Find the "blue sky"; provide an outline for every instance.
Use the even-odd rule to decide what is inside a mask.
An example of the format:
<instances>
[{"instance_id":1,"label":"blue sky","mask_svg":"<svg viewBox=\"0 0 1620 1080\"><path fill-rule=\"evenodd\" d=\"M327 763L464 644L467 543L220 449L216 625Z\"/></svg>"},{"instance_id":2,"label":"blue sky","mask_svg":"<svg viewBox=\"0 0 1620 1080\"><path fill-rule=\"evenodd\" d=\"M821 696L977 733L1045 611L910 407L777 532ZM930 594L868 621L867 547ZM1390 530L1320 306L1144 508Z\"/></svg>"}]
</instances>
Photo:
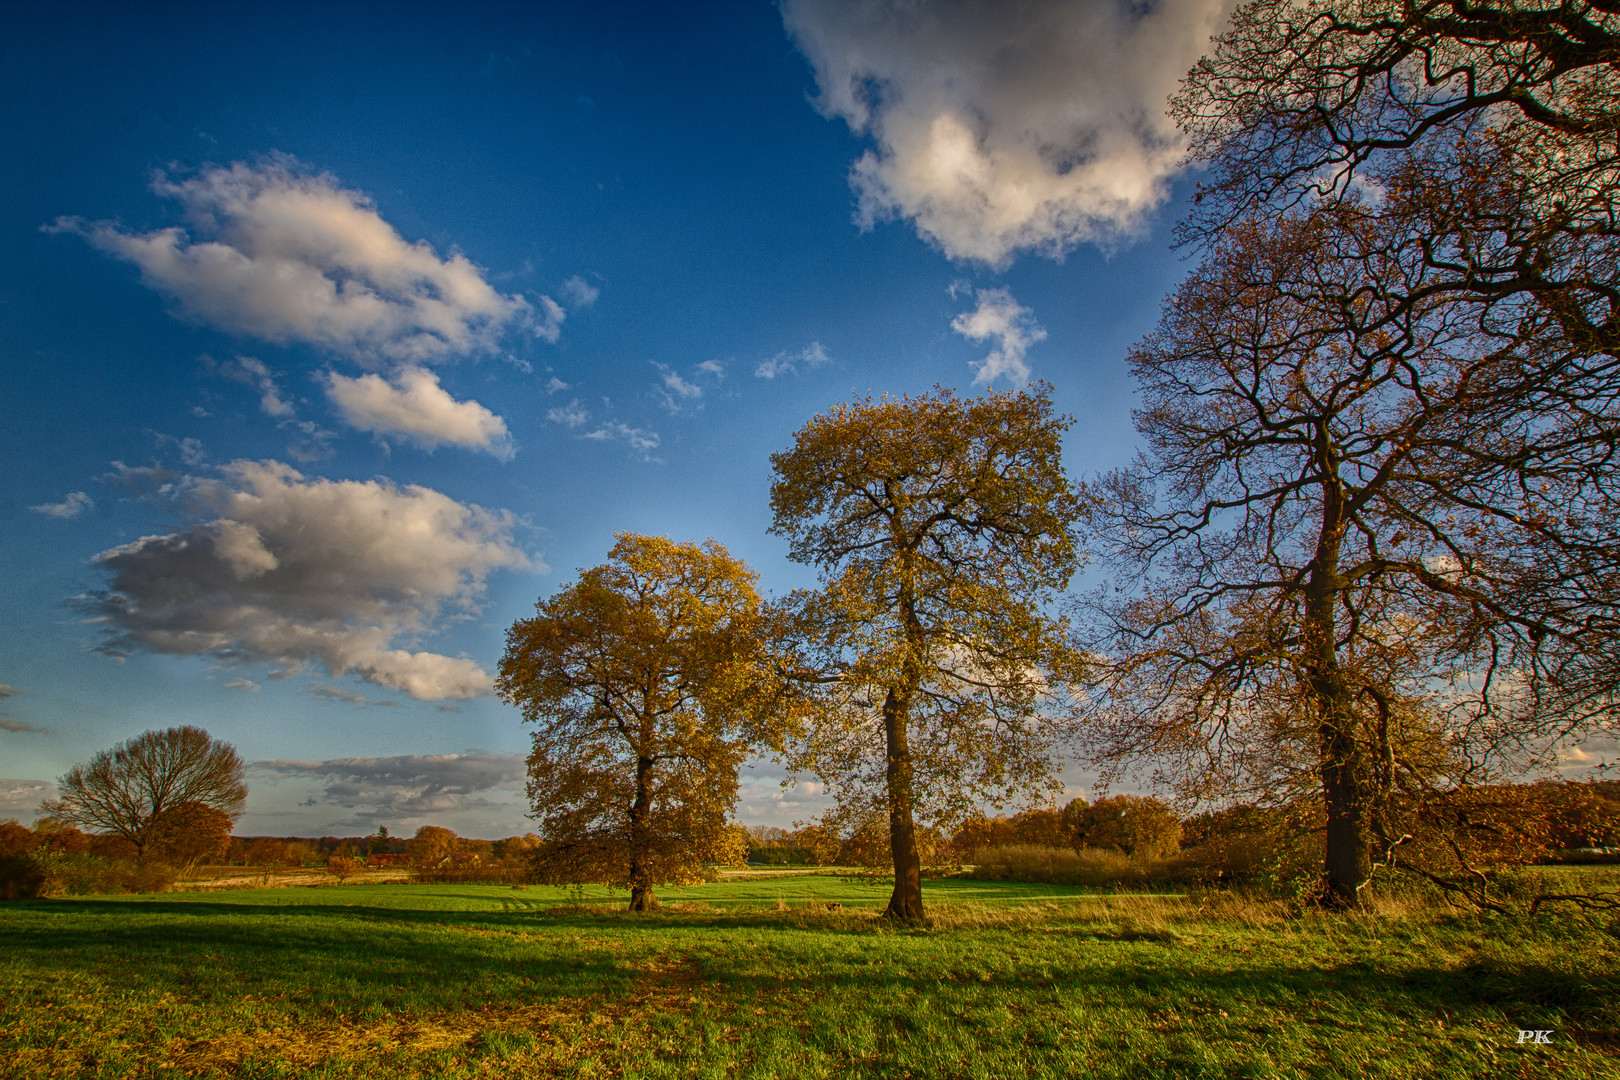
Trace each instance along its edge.
<instances>
[{"instance_id":1,"label":"blue sky","mask_svg":"<svg viewBox=\"0 0 1620 1080\"><path fill-rule=\"evenodd\" d=\"M487 695L507 625L606 553L618 529L720 541L758 570L767 593L812 583L768 529L769 458L814 414L851 397L1050 382L1074 424L1065 463L1078 479L1134 453L1125 351L1156 322L1161 298L1187 268L1168 240L1190 184L1162 103L1221 17L1210 0L1165 0L1144 13L1111 1L911 4L801 0L690 5L228 6L12 5L0 22L0 109L11 150L0 180L1 453L0 815L29 819L52 779L79 760L149 728L197 723L253 761L243 833L408 832L427 822L486 837L524 831L521 756L528 741L516 711ZM739 817L786 825L820 808L813 787L784 792L765 765L750 772Z\"/></svg>"}]
</instances>

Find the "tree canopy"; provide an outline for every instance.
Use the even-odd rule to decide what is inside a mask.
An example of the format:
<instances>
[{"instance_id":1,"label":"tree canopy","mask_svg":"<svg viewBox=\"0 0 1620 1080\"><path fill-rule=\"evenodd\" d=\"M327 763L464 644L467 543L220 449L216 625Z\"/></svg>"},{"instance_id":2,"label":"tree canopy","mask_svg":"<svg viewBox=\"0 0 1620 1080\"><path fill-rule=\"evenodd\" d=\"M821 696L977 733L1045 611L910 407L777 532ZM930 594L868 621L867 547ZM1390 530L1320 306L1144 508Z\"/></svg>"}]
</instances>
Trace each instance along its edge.
<instances>
[{"instance_id":1,"label":"tree canopy","mask_svg":"<svg viewBox=\"0 0 1620 1080\"><path fill-rule=\"evenodd\" d=\"M243 779L243 763L232 745L212 738L201 728L184 726L145 733L95 755L88 764L74 766L58 780L59 798L42 804L43 813L65 824L122 837L134 846L138 859L144 860L156 846L165 843L189 850L198 846L185 837L188 830L208 835L198 851L211 850L225 816L224 832L240 813L248 791Z\"/></svg>"},{"instance_id":2,"label":"tree canopy","mask_svg":"<svg viewBox=\"0 0 1620 1080\"><path fill-rule=\"evenodd\" d=\"M755 574L722 547L621 532L605 563L581 573L575 582L537 605L537 615L511 626L497 684L498 692L534 725L528 788L542 843L534 858L543 879L562 882L598 882L630 887L632 911L649 909L658 883L700 881L705 862L741 859L735 834L727 828L752 725L767 714L774 675Z\"/></svg>"},{"instance_id":3,"label":"tree canopy","mask_svg":"<svg viewBox=\"0 0 1620 1080\"><path fill-rule=\"evenodd\" d=\"M1206 261L1167 302L1162 323L1131 355L1145 404L1136 417L1149 449L1140 463L1101 482L1103 537L1129 584L1098 603L1112 632L1099 642L1113 657L1098 734L1108 756L1168 758L1187 793L1241 792L1285 802L1314 791L1323 807L1327 896L1348 904L1378 858L1396 859L1417 814L1457 786L1491 783L1546 759L1560 738L1615 721L1620 601L1614 456L1620 430L1614 206L1620 17L1605 4L1362 0L1250 0L1186 81L1172 108L1210 169L1183 234L1203 245Z\"/></svg>"},{"instance_id":4,"label":"tree canopy","mask_svg":"<svg viewBox=\"0 0 1620 1080\"><path fill-rule=\"evenodd\" d=\"M792 448L773 455L772 531L790 539L791 557L821 570L822 587L793 598L807 662L823 674L822 692L784 749L790 768L820 775L839 800L839 819L851 830L886 816L896 878L887 914L904 920L922 916L917 823L945 824L974 810L980 798L1002 800L1053 785L1055 745L1069 717L1067 691L1084 669L1049 607L1081 564L1074 529L1082 508L1061 467L1061 436L1069 421L1053 414L1048 387L962 399L944 388L924 397L857 401L822 412L796 434Z\"/></svg>"}]
</instances>

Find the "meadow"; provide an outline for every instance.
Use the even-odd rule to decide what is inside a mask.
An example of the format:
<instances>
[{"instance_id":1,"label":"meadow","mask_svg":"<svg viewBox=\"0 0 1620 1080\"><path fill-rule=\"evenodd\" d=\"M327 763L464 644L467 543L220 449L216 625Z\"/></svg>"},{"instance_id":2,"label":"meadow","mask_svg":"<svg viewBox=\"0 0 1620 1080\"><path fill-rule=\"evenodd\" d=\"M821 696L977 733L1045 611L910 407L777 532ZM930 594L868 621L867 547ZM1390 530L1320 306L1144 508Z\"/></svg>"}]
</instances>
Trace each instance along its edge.
<instances>
[{"instance_id":1,"label":"meadow","mask_svg":"<svg viewBox=\"0 0 1620 1080\"><path fill-rule=\"evenodd\" d=\"M25 901L0 905L0 1074L9 1077L930 1077L1620 1077L1620 939L1612 928L1563 911L1529 918L1469 913L1412 893L1378 894L1367 914L1329 915L1282 901L1209 894L1096 893L1074 888L947 879L925 883L930 923L902 929L878 920L889 886L840 875L760 874L662 893L663 909L640 917L620 910L624 894L528 886L352 884ZM1546 1044L1519 1043L1519 1029L1552 1031ZM1582 871L1589 885L1616 872Z\"/></svg>"}]
</instances>

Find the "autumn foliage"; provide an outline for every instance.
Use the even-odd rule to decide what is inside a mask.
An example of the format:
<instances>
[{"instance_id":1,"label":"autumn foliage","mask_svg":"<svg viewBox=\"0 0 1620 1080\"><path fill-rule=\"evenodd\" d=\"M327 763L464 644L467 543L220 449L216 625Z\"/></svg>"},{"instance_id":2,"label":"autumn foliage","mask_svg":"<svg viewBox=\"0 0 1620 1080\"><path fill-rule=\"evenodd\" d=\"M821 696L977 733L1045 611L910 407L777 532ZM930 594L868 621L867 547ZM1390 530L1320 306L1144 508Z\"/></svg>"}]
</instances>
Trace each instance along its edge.
<instances>
[{"instance_id":1,"label":"autumn foliage","mask_svg":"<svg viewBox=\"0 0 1620 1080\"><path fill-rule=\"evenodd\" d=\"M528 788L542 842L532 861L541 881L594 882L630 887L633 911L654 906L657 884L701 880L706 863L741 861L746 847L728 826L748 731L771 706L774 675L754 573L713 540L702 545L627 533L620 535L605 564L582 572L577 581L538 604L537 615L511 627L496 689L534 726Z\"/></svg>"},{"instance_id":2,"label":"autumn foliage","mask_svg":"<svg viewBox=\"0 0 1620 1080\"><path fill-rule=\"evenodd\" d=\"M813 703L775 742L791 769L819 776L838 799L831 825L846 836L884 829L896 880L887 913L897 919L921 918L922 827L948 827L984 800L1005 801L1051 788L1058 742L1067 732L1069 688L1082 680L1085 664L1049 607L1082 563L1074 532L1082 507L1061 466L1061 437L1069 421L1054 413L1046 386L963 399L946 388L924 397L857 401L824 411L795 434L792 447L773 456L772 531L789 539L791 558L818 568L822 587L792 597L798 657L820 675Z\"/></svg>"}]
</instances>

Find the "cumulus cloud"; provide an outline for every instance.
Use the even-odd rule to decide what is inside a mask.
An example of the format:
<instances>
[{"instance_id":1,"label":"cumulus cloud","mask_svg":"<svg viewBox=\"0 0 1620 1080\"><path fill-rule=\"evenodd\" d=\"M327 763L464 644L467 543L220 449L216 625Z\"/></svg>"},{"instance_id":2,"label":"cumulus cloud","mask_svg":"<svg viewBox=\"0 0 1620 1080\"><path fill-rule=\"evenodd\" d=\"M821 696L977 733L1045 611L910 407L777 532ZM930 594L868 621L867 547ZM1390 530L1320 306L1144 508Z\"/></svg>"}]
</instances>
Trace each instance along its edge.
<instances>
[{"instance_id":1,"label":"cumulus cloud","mask_svg":"<svg viewBox=\"0 0 1620 1080\"><path fill-rule=\"evenodd\" d=\"M1024 358L1030 346L1047 338L1047 333L1034 319L1032 311L1017 302L1006 288L978 290L977 308L954 317L951 326L956 332L976 342L995 341L993 350L977 367L974 385L988 385L998 378L1004 378L1016 384L1027 381L1031 372Z\"/></svg>"},{"instance_id":2,"label":"cumulus cloud","mask_svg":"<svg viewBox=\"0 0 1620 1080\"><path fill-rule=\"evenodd\" d=\"M1589 735L1578 741L1567 742L1555 748L1555 771L1566 780L1588 779L1602 776L1620 762L1620 735L1601 731Z\"/></svg>"},{"instance_id":3,"label":"cumulus cloud","mask_svg":"<svg viewBox=\"0 0 1620 1080\"><path fill-rule=\"evenodd\" d=\"M29 507L31 511L59 519L69 519L94 508L94 502L85 492L77 491L68 494L61 502L36 505Z\"/></svg>"},{"instance_id":4,"label":"cumulus cloud","mask_svg":"<svg viewBox=\"0 0 1620 1080\"><path fill-rule=\"evenodd\" d=\"M1116 243L1138 232L1147 213L1163 202L1182 150L1182 139L1164 113L1166 98L1221 24L1230 0L1163 0L1149 5L1110 0L953 0L929 5L897 0L783 0L785 27L814 69L817 108L875 143L852 167L850 180L858 198L857 218L863 229L882 219L905 218L949 257L1003 267L1021 249L1059 257L1080 243Z\"/></svg>"},{"instance_id":5,"label":"cumulus cloud","mask_svg":"<svg viewBox=\"0 0 1620 1080\"><path fill-rule=\"evenodd\" d=\"M137 234L112 223L62 217L49 230L80 234L101 251L136 264L146 285L172 296L184 318L278 344L305 343L371 367L495 351L500 335L513 326L528 323L539 337L555 341L564 315L560 305L542 296L537 305L491 288L480 269L459 252L442 259L426 241L408 242L381 217L369 196L343 187L329 174L310 175L286 157L262 163L208 168L185 180L158 174L152 189L178 202L189 224Z\"/></svg>"},{"instance_id":6,"label":"cumulus cloud","mask_svg":"<svg viewBox=\"0 0 1620 1080\"><path fill-rule=\"evenodd\" d=\"M546 383L545 388L547 394L551 395L570 388L570 385L556 376L551 376Z\"/></svg>"},{"instance_id":7,"label":"cumulus cloud","mask_svg":"<svg viewBox=\"0 0 1620 1080\"><path fill-rule=\"evenodd\" d=\"M406 367L385 379L373 373L354 378L332 373L326 375L326 390L330 400L350 426L382 436L403 438L429 450L444 444L486 452L502 460L510 460L514 452L506 422L476 401L458 401L442 388L436 375L422 367Z\"/></svg>"},{"instance_id":8,"label":"cumulus cloud","mask_svg":"<svg viewBox=\"0 0 1620 1080\"><path fill-rule=\"evenodd\" d=\"M188 499L213 517L102 552L96 559L110 586L83 599L86 610L108 633L101 650L116 656L139 650L175 655L208 655L226 663L270 663L287 673L317 662L335 677L349 672L422 700L465 699L489 693L491 678L474 660L397 647L398 641L431 633L443 616L477 611L490 573L503 569L540 568L512 538L518 522L508 513L459 503L432 489L388 483L307 479L291 467L276 461L239 461L186 484Z\"/></svg>"},{"instance_id":9,"label":"cumulus cloud","mask_svg":"<svg viewBox=\"0 0 1620 1080\"><path fill-rule=\"evenodd\" d=\"M577 310L591 307L600 296L600 289L587 281L578 274L564 281L560 290L566 302Z\"/></svg>"},{"instance_id":10,"label":"cumulus cloud","mask_svg":"<svg viewBox=\"0 0 1620 1080\"><path fill-rule=\"evenodd\" d=\"M783 351L759 363L754 370L755 376L769 380L796 374L802 369L814 369L827 365L831 359L819 341L813 341L799 351Z\"/></svg>"},{"instance_id":11,"label":"cumulus cloud","mask_svg":"<svg viewBox=\"0 0 1620 1080\"><path fill-rule=\"evenodd\" d=\"M475 753L334 759L325 761L287 760L258 760L249 769L270 779L305 778L325 782L320 801L353 811L361 820L395 822L440 819L449 814L491 806L509 807L512 793L522 790L526 773L523 755ZM506 795L498 804L488 796Z\"/></svg>"}]
</instances>

